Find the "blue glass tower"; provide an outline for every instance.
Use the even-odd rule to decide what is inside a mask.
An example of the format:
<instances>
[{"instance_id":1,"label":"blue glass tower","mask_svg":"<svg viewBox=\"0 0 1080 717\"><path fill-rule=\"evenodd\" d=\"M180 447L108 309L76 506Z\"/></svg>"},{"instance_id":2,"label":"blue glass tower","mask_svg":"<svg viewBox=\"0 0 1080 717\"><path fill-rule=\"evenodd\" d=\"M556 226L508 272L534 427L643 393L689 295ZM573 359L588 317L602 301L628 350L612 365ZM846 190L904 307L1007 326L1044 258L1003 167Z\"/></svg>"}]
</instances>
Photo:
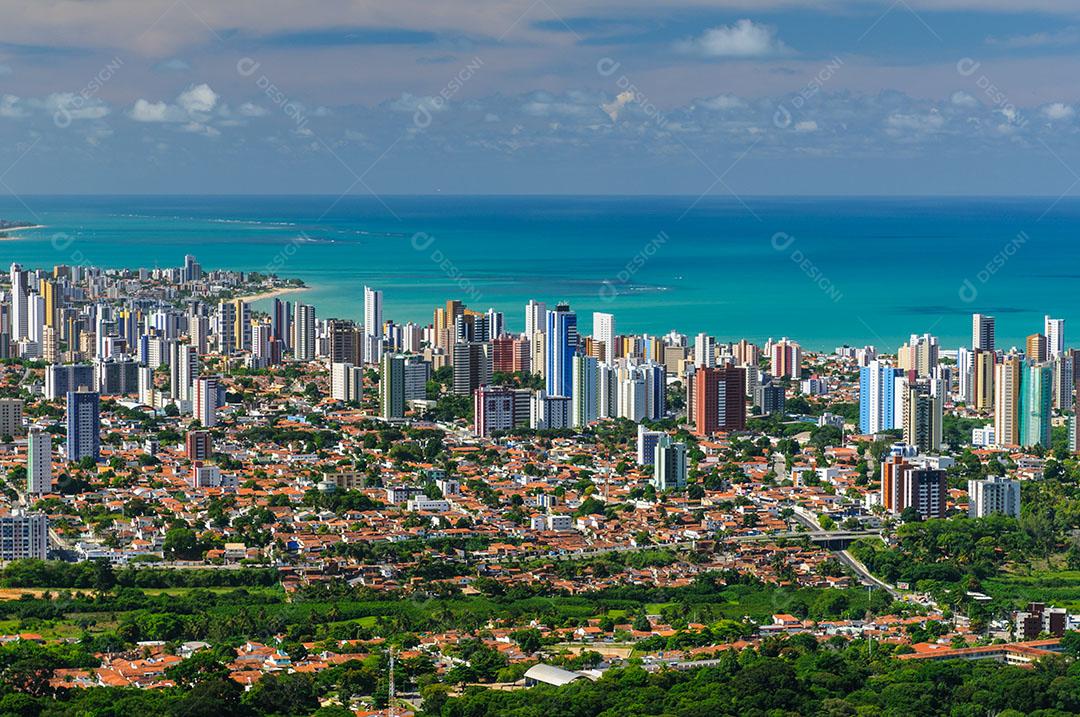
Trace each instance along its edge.
<instances>
[{"instance_id":1,"label":"blue glass tower","mask_svg":"<svg viewBox=\"0 0 1080 717\"><path fill-rule=\"evenodd\" d=\"M572 370L572 361L578 345L577 320L575 313L571 311L568 304L558 304L554 310L547 312L547 325L546 386L548 395L568 397L572 396L573 377Z\"/></svg>"},{"instance_id":2,"label":"blue glass tower","mask_svg":"<svg viewBox=\"0 0 1080 717\"><path fill-rule=\"evenodd\" d=\"M94 391L79 390L67 392L67 439L66 448L67 460L72 462L79 461L86 457L92 457L95 461L99 459L100 447L100 427L99 394Z\"/></svg>"}]
</instances>

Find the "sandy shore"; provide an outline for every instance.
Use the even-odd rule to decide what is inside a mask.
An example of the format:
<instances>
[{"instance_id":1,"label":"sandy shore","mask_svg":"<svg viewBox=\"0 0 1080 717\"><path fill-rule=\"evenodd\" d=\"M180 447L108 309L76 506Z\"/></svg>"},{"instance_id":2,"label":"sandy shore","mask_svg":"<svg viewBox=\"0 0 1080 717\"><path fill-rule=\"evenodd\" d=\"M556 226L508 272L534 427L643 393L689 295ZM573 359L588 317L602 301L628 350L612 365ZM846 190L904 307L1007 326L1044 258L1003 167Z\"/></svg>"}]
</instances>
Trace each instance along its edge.
<instances>
[{"instance_id":1,"label":"sandy shore","mask_svg":"<svg viewBox=\"0 0 1080 717\"><path fill-rule=\"evenodd\" d=\"M18 236L18 232L29 230L35 230L48 228L44 225L31 225L27 226L21 226L12 228L0 229L0 241L9 241L22 239L23 237Z\"/></svg>"},{"instance_id":2,"label":"sandy shore","mask_svg":"<svg viewBox=\"0 0 1080 717\"><path fill-rule=\"evenodd\" d=\"M310 287L284 287L266 291L261 293L235 297L248 303L266 300L279 297L297 292L307 291Z\"/></svg>"}]
</instances>

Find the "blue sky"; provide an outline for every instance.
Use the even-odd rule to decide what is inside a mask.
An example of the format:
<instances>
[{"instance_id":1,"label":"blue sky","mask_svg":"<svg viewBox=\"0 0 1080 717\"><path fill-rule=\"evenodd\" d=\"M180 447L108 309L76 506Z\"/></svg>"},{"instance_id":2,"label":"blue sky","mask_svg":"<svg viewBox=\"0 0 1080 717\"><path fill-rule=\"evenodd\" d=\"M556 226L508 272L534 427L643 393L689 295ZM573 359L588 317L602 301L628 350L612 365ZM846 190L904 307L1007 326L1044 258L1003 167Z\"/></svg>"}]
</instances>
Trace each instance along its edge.
<instances>
[{"instance_id":1,"label":"blue sky","mask_svg":"<svg viewBox=\"0 0 1080 717\"><path fill-rule=\"evenodd\" d=\"M709 194L1068 195L1080 188L1080 87L1080 4L1072 0L831 0L687 0L683 2L523 0L420 1L293 0L57 0L0 4L0 191L11 193L300 193L341 194L462 193Z\"/></svg>"}]
</instances>

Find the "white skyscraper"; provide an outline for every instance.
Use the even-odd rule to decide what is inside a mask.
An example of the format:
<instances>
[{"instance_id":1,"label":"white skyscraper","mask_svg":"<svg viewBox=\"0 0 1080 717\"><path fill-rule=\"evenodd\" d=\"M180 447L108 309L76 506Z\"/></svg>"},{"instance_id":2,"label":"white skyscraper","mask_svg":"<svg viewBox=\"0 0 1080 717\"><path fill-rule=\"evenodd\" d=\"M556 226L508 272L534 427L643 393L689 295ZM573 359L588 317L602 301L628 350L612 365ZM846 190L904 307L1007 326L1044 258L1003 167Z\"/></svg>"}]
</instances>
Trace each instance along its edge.
<instances>
[{"instance_id":1,"label":"white skyscraper","mask_svg":"<svg viewBox=\"0 0 1080 717\"><path fill-rule=\"evenodd\" d=\"M172 343L170 347L170 391L173 398L181 402L193 402L193 383L198 374L199 366L197 353L194 347L186 344Z\"/></svg>"},{"instance_id":2,"label":"white skyscraper","mask_svg":"<svg viewBox=\"0 0 1080 717\"><path fill-rule=\"evenodd\" d=\"M525 311L525 333L531 340L537 332L542 333L546 331L546 304L543 302L537 302L531 299L526 306Z\"/></svg>"},{"instance_id":3,"label":"white skyscraper","mask_svg":"<svg viewBox=\"0 0 1080 717\"><path fill-rule=\"evenodd\" d=\"M364 286L364 332L365 340L363 346L363 362L368 363L376 363L381 360L382 352L383 317L383 291Z\"/></svg>"},{"instance_id":4,"label":"white skyscraper","mask_svg":"<svg viewBox=\"0 0 1080 717\"><path fill-rule=\"evenodd\" d=\"M992 351L995 347L995 318L991 316L976 313L972 315L972 348L976 349Z\"/></svg>"},{"instance_id":5,"label":"white skyscraper","mask_svg":"<svg viewBox=\"0 0 1080 717\"><path fill-rule=\"evenodd\" d=\"M12 296L11 302L12 310L11 342L13 343L28 336L29 311L28 306L28 277L19 264L13 263L10 269L10 276Z\"/></svg>"},{"instance_id":6,"label":"white skyscraper","mask_svg":"<svg viewBox=\"0 0 1080 717\"><path fill-rule=\"evenodd\" d=\"M217 424L218 392L219 383L217 376L200 376L194 382L193 388L194 398L194 417L206 428L212 427Z\"/></svg>"},{"instance_id":7,"label":"white skyscraper","mask_svg":"<svg viewBox=\"0 0 1080 717\"><path fill-rule=\"evenodd\" d=\"M50 433L32 428L28 435L27 466L27 491L33 495L40 495L51 492L52 480L52 445Z\"/></svg>"},{"instance_id":8,"label":"white skyscraper","mask_svg":"<svg viewBox=\"0 0 1080 717\"><path fill-rule=\"evenodd\" d=\"M1055 319L1045 315L1044 320L1044 333L1046 337L1047 348L1049 357L1054 358L1061 356L1064 351L1064 319Z\"/></svg>"},{"instance_id":9,"label":"white skyscraper","mask_svg":"<svg viewBox=\"0 0 1080 717\"><path fill-rule=\"evenodd\" d=\"M347 362L336 362L331 364L331 397L337 401L360 403L362 396L363 368Z\"/></svg>"},{"instance_id":10,"label":"white skyscraper","mask_svg":"<svg viewBox=\"0 0 1080 717\"><path fill-rule=\"evenodd\" d=\"M614 359L615 319L613 314L600 312L593 312L593 339L599 343L604 347L603 360L611 363Z\"/></svg>"},{"instance_id":11,"label":"white skyscraper","mask_svg":"<svg viewBox=\"0 0 1080 717\"><path fill-rule=\"evenodd\" d=\"M969 506L969 517L980 518L995 514L1001 514L1013 517L1019 517L1020 511L1020 482L1001 477L992 477L985 480L968 480Z\"/></svg>"},{"instance_id":12,"label":"white skyscraper","mask_svg":"<svg viewBox=\"0 0 1080 717\"><path fill-rule=\"evenodd\" d=\"M45 298L36 292L30 292L27 297L28 316L27 323L27 335L30 340L35 342L41 345L43 338L43 331L46 321L46 307Z\"/></svg>"},{"instance_id":13,"label":"white skyscraper","mask_svg":"<svg viewBox=\"0 0 1080 717\"><path fill-rule=\"evenodd\" d=\"M700 367L715 367L716 363L715 342L714 338L703 333L697 335L694 346L694 365Z\"/></svg>"}]
</instances>

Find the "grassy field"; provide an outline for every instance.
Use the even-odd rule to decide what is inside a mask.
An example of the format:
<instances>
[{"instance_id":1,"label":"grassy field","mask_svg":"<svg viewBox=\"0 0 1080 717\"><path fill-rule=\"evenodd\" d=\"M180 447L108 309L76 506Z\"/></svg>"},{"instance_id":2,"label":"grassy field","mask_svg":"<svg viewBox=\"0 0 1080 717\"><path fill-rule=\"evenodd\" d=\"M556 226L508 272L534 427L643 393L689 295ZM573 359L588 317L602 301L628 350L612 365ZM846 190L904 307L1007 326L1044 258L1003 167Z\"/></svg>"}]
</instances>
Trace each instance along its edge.
<instances>
[{"instance_id":1,"label":"grassy field","mask_svg":"<svg viewBox=\"0 0 1080 717\"><path fill-rule=\"evenodd\" d=\"M1058 607L1066 608L1072 611L1080 610L1080 571L1060 570L1044 570L1025 575L1014 572L1004 573L999 576L982 582L982 591L998 600L1015 607L1022 607L1026 602L1039 601Z\"/></svg>"}]
</instances>

